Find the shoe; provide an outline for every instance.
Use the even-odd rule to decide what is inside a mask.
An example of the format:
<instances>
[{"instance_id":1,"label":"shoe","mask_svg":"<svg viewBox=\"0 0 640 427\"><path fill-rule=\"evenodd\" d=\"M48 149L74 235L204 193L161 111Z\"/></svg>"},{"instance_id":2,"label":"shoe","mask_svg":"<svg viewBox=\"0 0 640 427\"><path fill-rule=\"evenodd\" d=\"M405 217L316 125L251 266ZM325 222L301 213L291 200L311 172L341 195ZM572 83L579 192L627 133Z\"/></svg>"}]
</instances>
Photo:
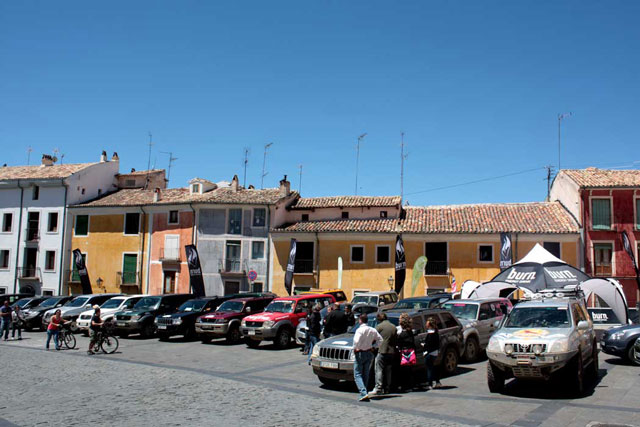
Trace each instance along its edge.
<instances>
[{"instance_id":1,"label":"shoe","mask_svg":"<svg viewBox=\"0 0 640 427\"><path fill-rule=\"evenodd\" d=\"M359 400L361 402L365 401L369 401L369 396L370 398L369 394L367 394L365 395L360 397Z\"/></svg>"},{"instance_id":2,"label":"shoe","mask_svg":"<svg viewBox=\"0 0 640 427\"><path fill-rule=\"evenodd\" d=\"M87 352L88 355L94 355L95 353L93 351L89 350Z\"/></svg>"},{"instance_id":3,"label":"shoe","mask_svg":"<svg viewBox=\"0 0 640 427\"><path fill-rule=\"evenodd\" d=\"M435 389L439 389L443 387L443 386L438 380L433 388Z\"/></svg>"},{"instance_id":4,"label":"shoe","mask_svg":"<svg viewBox=\"0 0 640 427\"><path fill-rule=\"evenodd\" d=\"M54 349L57 351L60 351L60 348L58 347Z\"/></svg>"},{"instance_id":5,"label":"shoe","mask_svg":"<svg viewBox=\"0 0 640 427\"><path fill-rule=\"evenodd\" d=\"M22 337L19 337L18 340L22 340Z\"/></svg>"},{"instance_id":6,"label":"shoe","mask_svg":"<svg viewBox=\"0 0 640 427\"><path fill-rule=\"evenodd\" d=\"M375 388L366 395L369 397L377 396L383 394Z\"/></svg>"}]
</instances>

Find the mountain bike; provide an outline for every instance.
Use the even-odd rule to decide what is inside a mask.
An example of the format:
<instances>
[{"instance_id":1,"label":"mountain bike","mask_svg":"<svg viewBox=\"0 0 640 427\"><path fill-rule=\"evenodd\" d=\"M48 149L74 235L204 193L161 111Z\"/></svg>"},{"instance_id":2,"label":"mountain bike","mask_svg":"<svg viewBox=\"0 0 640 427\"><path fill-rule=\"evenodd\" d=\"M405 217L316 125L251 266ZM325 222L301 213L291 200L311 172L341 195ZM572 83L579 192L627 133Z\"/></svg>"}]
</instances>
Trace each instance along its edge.
<instances>
[{"instance_id":1,"label":"mountain bike","mask_svg":"<svg viewBox=\"0 0 640 427\"><path fill-rule=\"evenodd\" d=\"M74 349L76 345L76 339L71 329L67 326L63 325L60 330L57 336L58 343L58 347L61 348L63 344L68 349Z\"/></svg>"},{"instance_id":2,"label":"mountain bike","mask_svg":"<svg viewBox=\"0 0 640 427\"><path fill-rule=\"evenodd\" d=\"M117 338L113 335L113 327L112 322L104 322L103 330L98 333L98 337L96 342L94 345L94 350L100 348L104 354L112 354L118 350L119 346L119 342Z\"/></svg>"}]
</instances>

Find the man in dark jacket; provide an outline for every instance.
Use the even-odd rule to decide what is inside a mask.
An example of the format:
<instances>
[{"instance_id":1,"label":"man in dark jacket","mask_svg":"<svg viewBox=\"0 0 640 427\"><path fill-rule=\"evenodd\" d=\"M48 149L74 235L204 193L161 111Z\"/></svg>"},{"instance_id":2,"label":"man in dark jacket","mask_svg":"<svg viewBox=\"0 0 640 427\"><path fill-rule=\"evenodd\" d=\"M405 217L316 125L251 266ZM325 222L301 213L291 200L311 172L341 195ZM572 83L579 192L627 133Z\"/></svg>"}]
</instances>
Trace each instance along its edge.
<instances>
[{"instance_id":1,"label":"man in dark jacket","mask_svg":"<svg viewBox=\"0 0 640 427\"><path fill-rule=\"evenodd\" d=\"M345 312L347 327L348 331L349 330L355 325L355 318L353 313L351 304L345 304L344 308Z\"/></svg>"},{"instance_id":2,"label":"man in dark jacket","mask_svg":"<svg viewBox=\"0 0 640 427\"><path fill-rule=\"evenodd\" d=\"M378 326L375 328L382 337L382 341L378 349L378 353L376 357L375 366L375 374L376 384L374 390L368 395L378 395L387 394L391 388L392 378L391 378L396 346L397 332L396 326L389 322L385 313L377 313Z\"/></svg>"},{"instance_id":3,"label":"man in dark jacket","mask_svg":"<svg viewBox=\"0 0 640 427\"><path fill-rule=\"evenodd\" d=\"M321 306L317 303L313 308L313 309L307 320L308 332L307 331L309 345L308 354L308 363L310 366L310 361L315 344L320 340L321 326L321 317L320 312Z\"/></svg>"},{"instance_id":4,"label":"man in dark jacket","mask_svg":"<svg viewBox=\"0 0 640 427\"><path fill-rule=\"evenodd\" d=\"M326 316L325 321L324 335L328 338L329 337L347 332L348 325L347 324L347 318L344 312L340 310L338 304L334 304L330 313Z\"/></svg>"}]
</instances>

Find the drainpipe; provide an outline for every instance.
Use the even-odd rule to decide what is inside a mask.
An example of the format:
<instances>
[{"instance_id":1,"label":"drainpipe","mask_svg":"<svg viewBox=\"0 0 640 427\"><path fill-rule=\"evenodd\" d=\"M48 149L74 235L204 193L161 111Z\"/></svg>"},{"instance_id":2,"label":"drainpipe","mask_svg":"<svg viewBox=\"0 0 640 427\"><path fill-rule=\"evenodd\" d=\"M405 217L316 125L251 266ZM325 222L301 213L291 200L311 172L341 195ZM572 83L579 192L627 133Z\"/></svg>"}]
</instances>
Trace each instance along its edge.
<instances>
[{"instance_id":1,"label":"drainpipe","mask_svg":"<svg viewBox=\"0 0 640 427\"><path fill-rule=\"evenodd\" d=\"M193 220L192 243L196 248L197 250L197 228L196 211L193 206L191 202L190 201L189 206L193 213ZM192 292L192 290L190 282L190 272L189 274L189 292ZM205 285L205 294L206 292L206 283ZM201 263L202 265L202 259L200 259ZM204 281L204 274L203 276L203 283ZM201 268L201 274L202 272L202 266Z\"/></svg>"},{"instance_id":2,"label":"drainpipe","mask_svg":"<svg viewBox=\"0 0 640 427\"><path fill-rule=\"evenodd\" d=\"M63 268L65 255L64 248L66 228L67 208L68 185L64 183L64 180L61 180L61 185L63 185L65 190L64 195L64 206L63 211L61 236L60 249L59 274L59 280L58 295L61 295L63 282L64 278L64 272Z\"/></svg>"},{"instance_id":3,"label":"drainpipe","mask_svg":"<svg viewBox=\"0 0 640 427\"><path fill-rule=\"evenodd\" d=\"M193 206L192 203L189 203L189 207L190 207L193 213L193 226L192 239L192 243L195 247L197 243L196 223L197 225L196 218L196 211Z\"/></svg>"},{"instance_id":4,"label":"drainpipe","mask_svg":"<svg viewBox=\"0 0 640 427\"><path fill-rule=\"evenodd\" d=\"M316 255L316 264L317 278L317 282L316 284L319 289L320 286L320 270L319 266L320 262L320 248L319 241L318 232L315 232L316 248L317 246Z\"/></svg>"},{"instance_id":5,"label":"drainpipe","mask_svg":"<svg viewBox=\"0 0 640 427\"><path fill-rule=\"evenodd\" d=\"M270 233L271 226L270 219L271 221L270 208L267 204L266 212L267 210L267 234L268 232L267 239L267 246L266 265L265 288L267 288L262 291L271 291L270 281L270 277L271 243L271 231Z\"/></svg>"},{"instance_id":6,"label":"drainpipe","mask_svg":"<svg viewBox=\"0 0 640 427\"><path fill-rule=\"evenodd\" d=\"M153 214L150 214L148 220L149 240L147 254L147 272L145 280L145 292L143 293L149 294L150 272L151 255L152 247L152 223L153 225L152 218Z\"/></svg>"},{"instance_id":7,"label":"drainpipe","mask_svg":"<svg viewBox=\"0 0 640 427\"><path fill-rule=\"evenodd\" d=\"M140 235L139 256L139 274L142 274L143 270L143 252L144 248L145 234L144 230L140 230ZM140 209L146 220L146 213L144 210L143 206L140 206ZM140 280L140 284L142 288L142 280ZM143 224L142 220L139 224ZM148 270L147 272L147 277L148 275Z\"/></svg>"},{"instance_id":8,"label":"drainpipe","mask_svg":"<svg viewBox=\"0 0 640 427\"><path fill-rule=\"evenodd\" d=\"M18 224L17 242L16 249L15 263L14 268L15 268L14 281L14 292L12 293L17 293L18 275L18 271L19 267L18 267L20 247L21 230L22 224L23 208L23 204L24 188L20 184L20 180L18 180L17 185L21 190L20 204L20 208Z\"/></svg>"}]
</instances>

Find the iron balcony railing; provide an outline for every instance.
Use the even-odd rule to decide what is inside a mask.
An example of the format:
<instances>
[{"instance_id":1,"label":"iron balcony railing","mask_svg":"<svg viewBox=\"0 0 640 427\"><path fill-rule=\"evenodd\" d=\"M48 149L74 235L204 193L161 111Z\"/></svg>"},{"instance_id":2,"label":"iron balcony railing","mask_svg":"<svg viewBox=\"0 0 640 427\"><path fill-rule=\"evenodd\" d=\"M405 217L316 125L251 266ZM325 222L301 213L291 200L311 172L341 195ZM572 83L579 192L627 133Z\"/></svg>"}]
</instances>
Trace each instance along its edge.
<instances>
[{"instance_id":1,"label":"iron balcony railing","mask_svg":"<svg viewBox=\"0 0 640 427\"><path fill-rule=\"evenodd\" d=\"M38 267L20 267L18 273L18 277L21 279L37 280L41 280L40 268Z\"/></svg>"},{"instance_id":2,"label":"iron balcony railing","mask_svg":"<svg viewBox=\"0 0 640 427\"><path fill-rule=\"evenodd\" d=\"M424 275L447 275L449 271L448 266L448 261L428 261L426 267L425 265L425 270Z\"/></svg>"},{"instance_id":3,"label":"iron balcony railing","mask_svg":"<svg viewBox=\"0 0 640 427\"><path fill-rule=\"evenodd\" d=\"M294 269L294 273L313 273L313 264L314 264L312 259L297 259L295 260Z\"/></svg>"},{"instance_id":4,"label":"iron balcony railing","mask_svg":"<svg viewBox=\"0 0 640 427\"><path fill-rule=\"evenodd\" d=\"M117 272L116 283L118 286L125 285L138 286L140 282L140 276L139 272L128 272Z\"/></svg>"},{"instance_id":5,"label":"iron balcony railing","mask_svg":"<svg viewBox=\"0 0 640 427\"><path fill-rule=\"evenodd\" d=\"M228 258L226 259L219 259L219 271L222 273L240 273L244 272L244 269L246 261L238 258Z\"/></svg>"},{"instance_id":6,"label":"iron balcony railing","mask_svg":"<svg viewBox=\"0 0 640 427\"><path fill-rule=\"evenodd\" d=\"M24 236L25 242L35 242L39 241L40 236L39 235L39 228L37 227L27 227L24 231Z\"/></svg>"},{"instance_id":7,"label":"iron balcony railing","mask_svg":"<svg viewBox=\"0 0 640 427\"><path fill-rule=\"evenodd\" d=\"M161 261L180 261L180 248L176 247L166 247L162 249Z\"/></svg>"}]
</instances>

